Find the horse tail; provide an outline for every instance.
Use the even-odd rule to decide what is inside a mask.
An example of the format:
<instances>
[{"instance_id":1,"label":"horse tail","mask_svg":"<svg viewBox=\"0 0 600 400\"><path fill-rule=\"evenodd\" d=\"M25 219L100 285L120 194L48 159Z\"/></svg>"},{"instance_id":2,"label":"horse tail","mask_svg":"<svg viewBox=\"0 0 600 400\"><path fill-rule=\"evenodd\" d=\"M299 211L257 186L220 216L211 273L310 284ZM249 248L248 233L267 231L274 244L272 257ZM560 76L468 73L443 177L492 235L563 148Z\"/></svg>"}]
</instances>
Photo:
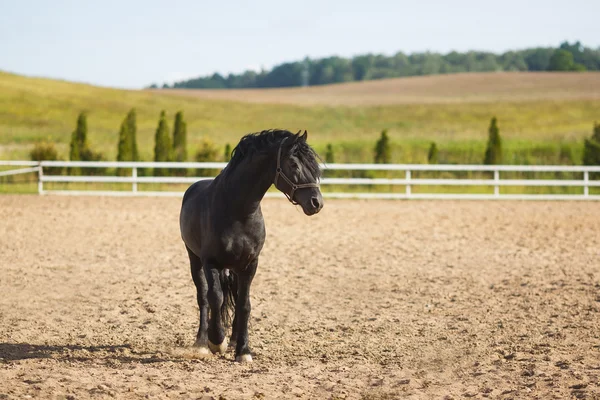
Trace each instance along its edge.
<instances>
[{"instance_id":1,"label":"horse tail","mask_svg":"<svg viewBox=\"0 0 600 400\"><path fill-rule=\"evenodd\" d=\"M220 273L220 280L223 296L223 303L221 307L221 317L225 326L230 326L234 315L235 315L235 306L237 298L238 284L237 276L228 269L223 269Z\"/></svg>"}]
</instances>

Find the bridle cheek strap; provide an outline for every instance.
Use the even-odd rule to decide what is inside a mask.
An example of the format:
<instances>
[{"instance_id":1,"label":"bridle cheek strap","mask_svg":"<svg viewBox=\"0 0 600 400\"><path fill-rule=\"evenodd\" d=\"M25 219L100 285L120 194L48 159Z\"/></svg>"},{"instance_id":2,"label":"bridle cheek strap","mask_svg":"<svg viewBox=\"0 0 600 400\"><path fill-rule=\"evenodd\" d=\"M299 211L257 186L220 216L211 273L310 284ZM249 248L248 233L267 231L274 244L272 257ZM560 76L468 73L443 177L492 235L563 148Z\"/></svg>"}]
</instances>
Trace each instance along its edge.
<instances>
[{"instance_id":1,"label":"bridle cheek strap","mask_svg":"<svg viewBox=\"0 0 600 400\"><path fill-rule=\"evenodd\" d=\"M283 173L281 166L281 155L283 144L287 138L285 138L281 143L278 150L277 161L277 165L276 172L274 180L274 185L277 187L278 178L280 177L290 186L291 192L282 191L291 203L295 205L300 204L293 199L296 190L306 188L319 188L319 185L315 183L295 184Z\"/></svg>"}]
</instances>

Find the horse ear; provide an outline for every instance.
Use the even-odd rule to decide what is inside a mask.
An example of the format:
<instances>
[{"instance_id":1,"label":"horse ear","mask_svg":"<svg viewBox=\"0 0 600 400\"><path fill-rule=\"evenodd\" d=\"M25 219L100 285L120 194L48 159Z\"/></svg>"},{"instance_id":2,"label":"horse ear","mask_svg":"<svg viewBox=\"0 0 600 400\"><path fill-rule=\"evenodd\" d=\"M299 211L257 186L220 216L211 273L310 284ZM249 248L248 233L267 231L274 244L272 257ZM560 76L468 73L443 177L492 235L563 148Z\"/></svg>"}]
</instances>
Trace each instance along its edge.
<instances>
[{"instance_id":1,"label":"horse ear","mask_svg":"<svg viewBox=\"0 0 600 400\"><path fill-rule=\"evenodd\" d=\"M303 135L299 138L305 142L307 141L307 131L305 130L303 134Z\"/></svg>"}]
</instances>

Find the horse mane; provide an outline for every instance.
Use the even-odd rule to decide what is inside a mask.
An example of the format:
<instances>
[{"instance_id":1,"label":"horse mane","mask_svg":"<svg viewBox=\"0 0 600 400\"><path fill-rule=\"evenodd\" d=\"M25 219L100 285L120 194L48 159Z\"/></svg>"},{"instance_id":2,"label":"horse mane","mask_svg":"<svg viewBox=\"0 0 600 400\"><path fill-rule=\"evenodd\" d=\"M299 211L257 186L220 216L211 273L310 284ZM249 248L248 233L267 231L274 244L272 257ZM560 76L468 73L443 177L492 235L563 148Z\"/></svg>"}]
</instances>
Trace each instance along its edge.
<instances>
[{"instance_id":1,"label":"horse mane","mask_svg":"<svg viewBox=\"0 0 600 400\"><path fill-rule=\"evenodd\" d=\"M288 139L286 145L282 150L282 157L287 157L292 156L296 157L312 178L316 180L321 177L321 172L318 159L320 159L316 152L304 140L300 140L300 131L296 134L286 130L278 129L271 129L244 135L232 152L231 158L227 166L228 170L232 171L247 157L251 157L255 154L267 152L279 146L284 139ZM287 143L291 144L288 147Z\"/></svg>"}]
</instances>

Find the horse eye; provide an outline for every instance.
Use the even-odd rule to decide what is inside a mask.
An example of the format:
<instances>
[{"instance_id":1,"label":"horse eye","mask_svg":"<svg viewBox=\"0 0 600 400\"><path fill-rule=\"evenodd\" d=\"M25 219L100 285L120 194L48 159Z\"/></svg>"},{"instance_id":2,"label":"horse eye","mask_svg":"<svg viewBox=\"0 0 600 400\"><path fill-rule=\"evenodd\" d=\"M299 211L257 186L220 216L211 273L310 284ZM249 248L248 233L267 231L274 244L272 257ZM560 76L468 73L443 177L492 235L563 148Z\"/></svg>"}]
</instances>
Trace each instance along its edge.
<instances>
[{"instance_id":1,"label":"horse eye","mask_svg":"<svg viewBox=\"0 0 600 400\"><path fill-rule=\"evenodd\" d=\"M299 166L295 161L291 160L289 162L289 167L291 171L297 171L299 168Z\"/></svg>"}]
</instances>

